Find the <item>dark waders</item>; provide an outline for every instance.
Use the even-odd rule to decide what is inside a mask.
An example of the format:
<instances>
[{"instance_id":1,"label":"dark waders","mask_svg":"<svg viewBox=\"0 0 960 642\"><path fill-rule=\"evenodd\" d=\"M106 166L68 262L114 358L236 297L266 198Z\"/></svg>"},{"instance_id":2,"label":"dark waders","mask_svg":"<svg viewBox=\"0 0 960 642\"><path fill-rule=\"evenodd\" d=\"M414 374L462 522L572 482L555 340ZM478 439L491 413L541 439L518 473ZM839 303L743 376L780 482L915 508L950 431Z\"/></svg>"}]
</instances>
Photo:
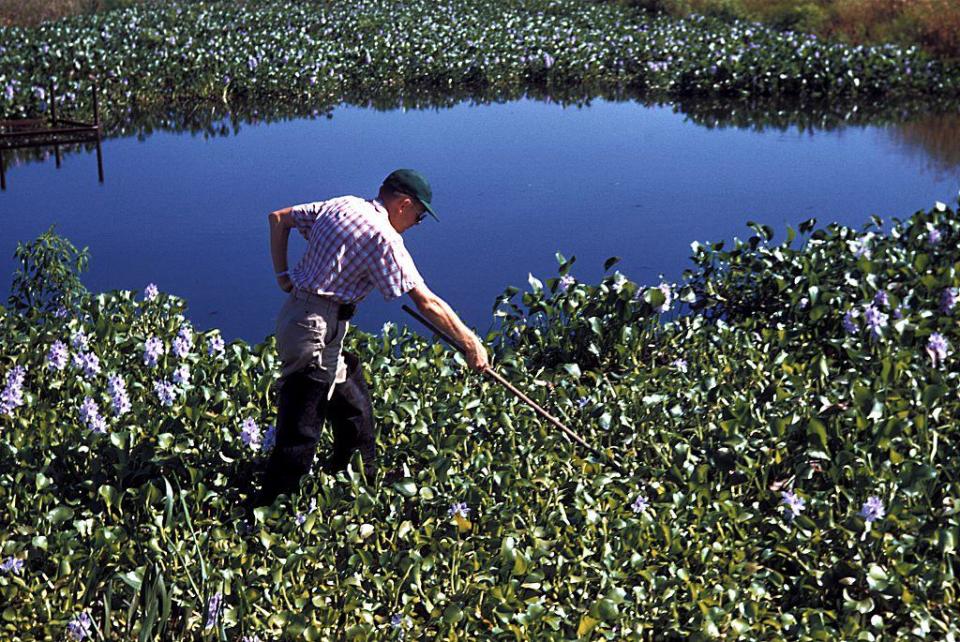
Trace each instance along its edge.
<instances>
[{"instance_id":1,"label":"dark waders","mask_svg":"<svg viewBox=\"0 0 960 642\"><path fill-rule=\"evenodd\" d=\"M359 360L354 354L343 351L347 367L347 379L335 386L332 397L328 400L329 384L318 376L316 370L309 368L293 373L284 380L279 391L276 445L267 464L262 490L254 505L270 505L280 493L289 493L296 489L301 476L308 473L316 452L324 420L328 419L333 431L333 454L319 464L321 468L331 474L346 468L354 449L360 451L367 480L372 481L376 471L375 431L370 393L364 380Z\"/></svg>"}]
</instances>

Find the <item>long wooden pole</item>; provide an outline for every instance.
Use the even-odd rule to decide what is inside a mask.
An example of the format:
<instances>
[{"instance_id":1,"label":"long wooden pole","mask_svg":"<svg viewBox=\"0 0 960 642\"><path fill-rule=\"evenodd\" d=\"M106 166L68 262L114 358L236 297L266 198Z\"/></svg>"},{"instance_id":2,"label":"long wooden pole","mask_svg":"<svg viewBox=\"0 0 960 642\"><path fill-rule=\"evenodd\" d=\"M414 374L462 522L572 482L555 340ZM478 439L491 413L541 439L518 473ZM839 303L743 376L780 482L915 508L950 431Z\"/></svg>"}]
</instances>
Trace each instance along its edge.
<instances>
[{"instance_id":1,"label":"long wooden pole","mask_svg":"<svg viewBox=\"0 0 960 642\"><path fill-rule=\"evenodd\" d=\"M483 372L505 387L518 398L528 405L549 422L564 432L567 436L598 456L606 460L622 474L623 471L617 462L607 457L603 452L589 444L581 437L545 410L489 366ZM421 315L405 304L401 307L409 314L425 325L447 343L462 354L466 354L464 348Z\"/></svg>"}]
</instances>

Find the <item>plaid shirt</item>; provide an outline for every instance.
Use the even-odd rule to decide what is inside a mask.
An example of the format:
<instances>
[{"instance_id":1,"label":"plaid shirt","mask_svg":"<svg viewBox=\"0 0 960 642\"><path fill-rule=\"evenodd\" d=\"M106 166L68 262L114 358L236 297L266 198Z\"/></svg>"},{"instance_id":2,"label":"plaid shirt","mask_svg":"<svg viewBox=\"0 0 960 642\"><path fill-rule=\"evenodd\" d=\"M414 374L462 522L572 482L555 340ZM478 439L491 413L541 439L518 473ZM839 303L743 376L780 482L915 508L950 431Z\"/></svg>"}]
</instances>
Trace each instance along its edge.
<instances>
[{"instance_id":1,"label":"plaid shirt","mask_svg":"<svg viewBox=\"0 0 960 642\"><path fill-rule=\"evenodd\" d=\"M361 301L375 286L387 300L394 299L424 283L400 235L390 224L387 212L379 200L365 200L352 195L294 206L291 211L297 230L308 240L308 247L299 263L289 273L295 287L323 296L329 296L341 303L355 303Z\"/></svg>"}]
</instances>

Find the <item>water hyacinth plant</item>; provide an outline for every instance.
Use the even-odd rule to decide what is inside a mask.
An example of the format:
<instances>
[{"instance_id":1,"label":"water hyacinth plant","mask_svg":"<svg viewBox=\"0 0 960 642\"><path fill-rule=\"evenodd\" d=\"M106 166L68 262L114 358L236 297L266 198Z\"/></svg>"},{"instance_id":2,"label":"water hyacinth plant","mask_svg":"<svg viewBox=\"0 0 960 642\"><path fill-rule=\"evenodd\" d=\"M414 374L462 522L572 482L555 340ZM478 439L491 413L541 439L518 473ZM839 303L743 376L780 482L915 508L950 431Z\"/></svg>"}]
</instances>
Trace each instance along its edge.
<instances>
[{"instance_id":1,"label":"water hyacinth plant","mask_svg":"<svg viewBox=\"0 0 960 642\"><path fill-rule=\"evenodd\" d=\"M860 514L864 519L868 523L881 519L885 514L885 509L883 503L879 497L875 496L871 496L863 505L861 509Z\"/></svg>"},{"instance_id":2,"label":"water hyacinth plant","mask_svg":"<svg viewBox=\"0 0 960 642\"><path fill-rule=\"evenodd\" d=\"M781 504L786 505L785 514L787 518L791 520L800 515L801 511L805 508L805 500L794 493L790 491L783 491L781 494Z\"/></svg>"},{"instance_id":3,"label":"water hyacinth plant","mask_svg":"<svg viewBox=\"0 0 960 642\"><path fill-rule=\"evenodd\" d=\"M22 574L24 566L24 561L21 559L10 556L0 564L0 572L14 574L18 575Z\"/></svg>"},{"instance_id":4,"label":"water hyacinth plant","mask_svg":"<svg viewBox=\"0 0 960 642\"><path fill-rule=\"evenodd\" d=\"M0 415L11 415L15 409L24 404L23 386L26 375L26 369L22 366L16 366L7 374L6 381L6 385L0 393Z\"/></svg>"},{"instance_id":5,"label":"water hyacinth plant","mask_svg":"<svg viewBox=\"0 0 960 642\"><path fill-rule=\"evenodd\" d=\"M262 437L261 432L254 419L249 418L245 419L241 428L241 438L244 444L253 450L260 450L262 443Z\"/></svg>"},{"instance_id":6,"label":"water hyacinth plant","mask_svg":"<svg viewBox=\"0 0 960 642\"><path fill-rule=\"evenodd\" d=\"M170 347L184 325L182 301L168 292L148 301L137 292L115 291L88 297L66 317L24 305L0 309L0 376L24 368L14 411L0 416L0 559L1 639L116 639L147 628L155 639L456 639L908 639L918 630L935 640L960 635L953 580L957 563L957 378L950 350L960 332L955 317L940 312L942 291L958 287L956 244L927 244L928 224L950 239L960 237L960 220L952 208L933 208L888 225L870 243L870 257L853 255L847 243L866 232L807 223L777 246L764 226L731 247L698 243L687 276L673 287L672 313L660 315L664 292L612 269L598 282L559 287L575 259L559 256L559 273L522 291L512 287L497 301L498 325L488 338L498 369L620 464L616 470L541 423L510 395L459 367L459 357L401 326L352 335L346 348L360 358L375 403L380 471L366 481L357 455L346 472L329 475L318 465L293 494L245 519L242 504L259 482L256 471L275 438L277 359L274 338L254 346L238 340L220 350L193 348L183 362L168 353L152 367L144 362L144 347L152 336ZM86 351L99 355L102 377L67 376L47 364L52 345L71 336L85 319ZM873 340L863 312L871 306L888 317L881 340ZM848 309L861 310L859 330L848 335L842 319ZM110 411L122 383L130 407L120 417ZM218 332L192 329L194 345L207 347ZM188 363L190 386L174 384L172 373ZM332 449L333 430L321 432L320 456ZM161 406L155 381L176 401ZM106 434L91 432L95 416L106 424Z\"/></svg>"},{"instance_id":7,"label":"water hyacinth plant","mask_svg":"<svg viewBox=\"0 0 960 642\"><path fill-rule=\"evenodd\" d=\"M165 352L165 347L162 339L156 336L152 336L146 340L144 348L143 359L144 362L147 366L152 368L157 366L158 360Z\"/></svg>"},{"instance_id":8,"label":"water hyacinth plant","mask_svg":"<svg viewBox=\"0 0 960 642\"><path fill-rule=\"evenodd\" d=\"M52 370L61 371L66 367L69 356L69 351L66 345L62 341L58 340L52 344L48 353L47 360L48 367Z\"/></svg>"},{"instance_id":9,"label":"water hyacinth plant","mask_svg":"<svg viewBox=\"0 0 960 642\"><path fill-rule=\"evenodd\" d=\"M90 615L85 611L75 616L67 625L66 632L71 640L81 641L92 637L92 623Z\"/></svg>"}]
</instances>

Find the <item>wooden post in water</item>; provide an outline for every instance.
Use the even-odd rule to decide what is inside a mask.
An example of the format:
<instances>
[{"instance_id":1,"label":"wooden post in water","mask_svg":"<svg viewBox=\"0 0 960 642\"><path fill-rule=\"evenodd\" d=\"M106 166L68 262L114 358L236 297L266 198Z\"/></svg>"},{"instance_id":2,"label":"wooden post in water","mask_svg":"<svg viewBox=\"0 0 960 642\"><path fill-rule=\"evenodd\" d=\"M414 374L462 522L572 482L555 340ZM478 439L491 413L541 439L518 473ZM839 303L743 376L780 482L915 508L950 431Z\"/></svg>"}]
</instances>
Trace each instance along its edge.
<instances>
[{"instance_id":1,"label":"wooden post in water","mask_svg":"<svg viewBox=\"0 0 960 642\"><path fill-rule=\"evenodd\" d=\"M50 87L51 117L51 123L53 128L55 129L58 123L56 105L55 84L51 80ZM56 168L61 169L61 157L59 144L54 144L55 150Z\"/></svg>"},{"instance_id":2,"label":"wooden post in water","mask_svg":"<svg viewBox=\"0 0 960 642\"><path fill-rule=\"evenodd\" d=\"M94 119L94 125L96 129L96 145L99 183L104 183L104 175L102 157L101 134L101 128L99 112L98 89L95 78L93 81L93 97Z\"/></svg>"}]
</instances>

